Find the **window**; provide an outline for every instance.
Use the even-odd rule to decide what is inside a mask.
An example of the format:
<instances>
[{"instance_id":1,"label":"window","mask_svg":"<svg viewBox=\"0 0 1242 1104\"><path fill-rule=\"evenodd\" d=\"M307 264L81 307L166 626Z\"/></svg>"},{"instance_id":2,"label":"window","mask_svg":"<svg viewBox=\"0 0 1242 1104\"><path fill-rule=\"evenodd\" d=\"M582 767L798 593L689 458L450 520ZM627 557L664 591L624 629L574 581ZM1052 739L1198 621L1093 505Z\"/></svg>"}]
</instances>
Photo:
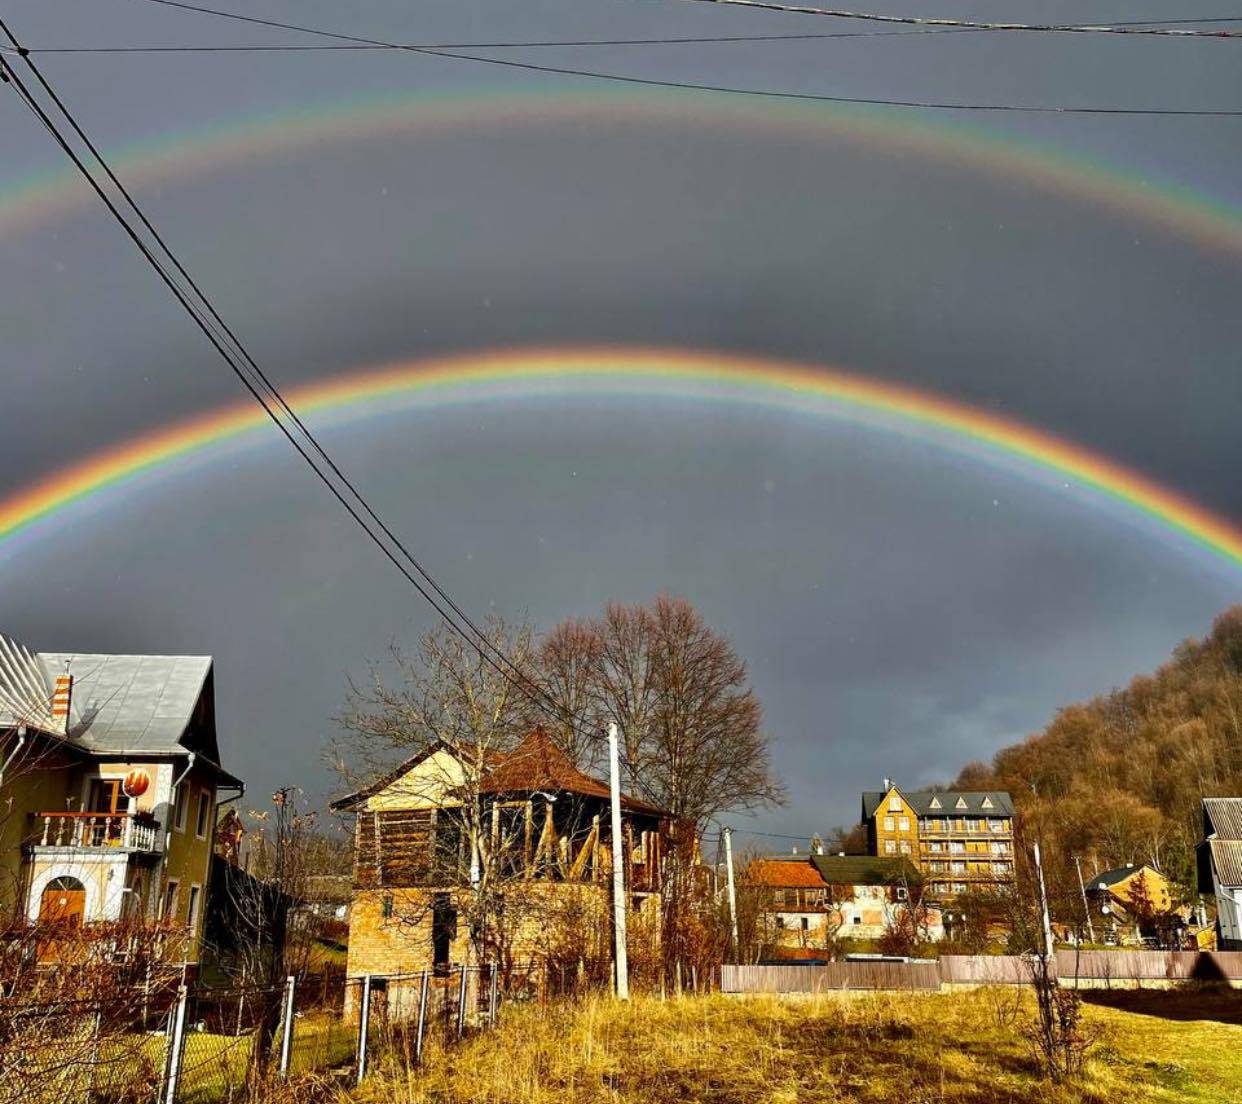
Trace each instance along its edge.
<instances>
[{"instance_id":1,"label":"window","mask_svg":"<svg viewBox=\"0 0 1242 1104\"><path fill-rule=\"evenodd\" d=\"M188 785L183 782L176 787L174 798L174 829L179 832L184 832L186 825L186 819L188 804Z\"/></svg>"},{"instance_id":2,"label":"window","mask_svg":"<svg viewBox=\"0 0 1242 1104\"><path fill-rule=\"evenodd\" d=\"M809 919L805 916L801 918L801 929L806 932L809 928Z\"/></svg>"},{"instance_id":3,"label":"window","mask_svg":"<svg viewBox=\"0 0 1242 1104\"><path fill-rule=\"evenodd\" d=\"M966 873L966 863L958 861L960 862L952 862L952 873L961 874Z\"/></svg>"},{"instance_id":4,"label":"window","mask_svg":"<svg viewBox=\"0 0 1242 1104\"><path fill-rule=\"evenodd\" d=\"M775 919L775 924L778 929L783 929L785 926L785 920L784 916L778 914Z\"/></svg>"},{"instance_id":5,"label":"window","mask_svg":"<svg viewBox=\"0 0 1242 1104\"><path fill-rule=\"evenodd\" d=\"M885 840L885 854L896 854L896 841L892 840Z\"/></svg>"},{"instance_id":6,"label":"window","mask_svg":"<svg viewBox=\"0 0 1242 1104\"><path fill-rule=\"evenodd\" d=\"M906 901L908 898L908 892L905 886L898 886L896 889L896 901Z\"/></svg>"},{"instance_id":7,"label":"window","mask_svg":"<svg viewBox=\"0 0 1242 1104\"><path fill-rule=\"evenodd\" d=\"M902 808L902 800L899 796L894 794L889 800L889 807L888 805L889 811L900 812Z\"/></svg>"},{"instance_id":8,"label":"window","mask_svg":"<svg viewBox=\"0 0 1242 1104\"><path fill-rule=\"evenodd\" d=\"M938 809L942 808L941 802L939 801L938 797L933 796L929 804L929 808L934 809Z\"/></svg>"},{"instance_id":9,"label":"window","mask_svg":"<svg viewBox=\"0 0 1242 1104\"><path fill-rule=\"evenodd\" d=\"M212 795L210 790L204 790L199 793L195 829L196 836L201 839L205 839L208 831L212 801Z\"/></svg>"},{"instance_id":10,"label":"window","mask_svg":"<svg viewBox=\"0 0 1242 1104\"><path fill-rule=\"evenodd\" d=\"M886 816L883 823L885 831L893 831L895 827L895 819L891 816Z\"/></svg>"},{"instance_id":11,"label":"window","mask_svg":"<svg viewBox=\"0 0 1242 1104\"><path fill-rule=\"evenodd\" d=\"M900 841L900 854L907 855L911 854L911 846L910 841L904 839Z\"/></svg>"},{"instance_id":12,"label":"window","mask_svg":"<svg viewBox=\"0 0 1242 1104\"><path fill-rule=\"evenodd\" d=\"M910 822L908 816L903 816L899 818L898 825L900 831L904 832L908 832L910 828Z\"/></svg>"},{"instance_id":13,"label":"window","mask_svg":"<svg viewBox=\"0 0 1242 1104\"><path fill-rule=\"evenodd\" d=\"M856 925L861 924L862 920L861 916L855 915L852 919L852 923Z\"/></svg>"},{"instance_id":14,"label":"window","mask_svg":"<svg viewBox=\"0 0 1242 1104\"><path fill-rule=\"evenodd\" d=\"M964 883L956 882L952 884L952 891L959 894L966 892L966 886Z\"/></svg>"},{"instance_id":15,"label":"window","mask_svg":"<svg viewBox=\"0 0 1242 1104\"><path fill-rule=\"evenodd\" d=\"M988 821L988 827L992 832L999 833L1004 831L1004 826L1002 821L997 819Z\"/></svg>"},{"instance_id":16,"label":"window","mask_svg":"<svg viewBox=\"0 0 1242 1104\"><path fill-rule=\"evenodd\" d=\"M987 809L993 808L993 803L989 797L985 796L982 801L981 806L982 808Z\"/></svg>"},{"instance_id":17,"label":"window","mask_svg":"<svg viewBox=\"0 0 1242 1104\"><path fill-rule=\"evenodd\" d=\"M949 852L953 854L962 854L965 850L965 846L964 842L955 840L949 842Z\"/></svg>"},{"instance_id":18,"label":"window","mask_svg":"<svg viewBox=\"0 0 1242 1104\"><path fill-rule=\"evenodd\" d=\"M967 805L963 797L959 797L954 805L955 809L963 810L967 808Z\"/></svg>"},{"instance_id":19,"label":"window","mask_svg":"<svg viewBox=\"0 0 1242 1104\"><path fill-rule=\"evenodd\" d=\"M166 884L161 911L161 918L168 921L175 919L179 885L178 880L171 880Z\"/></svg>"},{"instance_id":20,"label":"window","mask_svg":"<svg viewBox=\"0 0 1242 1104\"><path fill-rule=\"evenodd\" d=\"M381 908L382 918L386 919L390 919L393 914L394 899L392 894L385 894L382 899Z\"/></svg>"},{"instance_id":21,"label":"window","mask_svg":"<svg viewBox=\"0 0 1242 1104\"><path fill-rule=\"evenodd\" d=\"M192 884L189 891L187 913L187 927L192 933L196 931L199 918L199 910L201 899L201 886L197 884Z\"/></svg>"},{"instance_id":22,"label":"window","mask_svg":"<svg viewBox=\"0 0 1242 1104\"><path fill-rule=\"evenodd\" d=\"M934 853L940 853L942 850L942 844L938 841L934 841L930 843L930 851Z\"/></svg>"}]
</instances>

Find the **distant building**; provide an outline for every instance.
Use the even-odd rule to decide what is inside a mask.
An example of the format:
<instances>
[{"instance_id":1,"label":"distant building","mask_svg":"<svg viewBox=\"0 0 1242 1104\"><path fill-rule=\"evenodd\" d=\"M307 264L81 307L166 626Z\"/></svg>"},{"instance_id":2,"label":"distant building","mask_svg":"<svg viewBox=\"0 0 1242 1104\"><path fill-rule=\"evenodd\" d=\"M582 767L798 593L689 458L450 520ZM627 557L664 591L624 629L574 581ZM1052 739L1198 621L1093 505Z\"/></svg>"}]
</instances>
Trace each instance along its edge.
<instances>
[{"instance_id":1,"label":"distant building","mask_svg":"<svg viewBox=\"0 0 1242 1104\"><path fill-rule=\"evenodd\" d=\"M1110 941L1164 943L1175 916L1175 904L1168 879L1159 871L1147 864L1128 865L1098 873L1085 884L1085 892L1104 928L1103 932Z\"/></svg>"},{"instance_id":2,"label":"distant building","mask_svg":"<svg viewBox=\"0 0 1242 1104\"><path fill-rule=\"evenodd\" d=\"M900 910L918 906L923 890L923 878L907 858L838 854L834 855L814 855L811 860L828 888L828 896L841 921L838 936L846 938L878 939L894 922ZM943 938L944 932L939 908L929 907L924 916L927 938L934 941Z\"/></svg>"},{"instance_id":3,"label":"distant building","mask_svg":"<svg viewBox=\"0 0 1242 1104\"><path fill-rule=\"evenodd\" d=\"M1010 887L1014 879L1013 806L1009 793L1000 791L904 791L887 780L885 789L862 794L862 821L868 832L868 850L872 856L907 860L923 875L926 891L931 897L946 898L974 889Z\"/></svg>"},{"instance_id":4,"label":"distant building","mask_svg":"<svg viewBox=\"0 0 1242 1104\"><path fill-rule=\"evenodd\" d=\"M224 791L241 794L243 783L221 766L215 726L212 660L208 657L36 653L0 633L0 798L6 811L0 821L0 903L8 923L79 925L126 920L163 921L179 936L165 940L167 957L192 964L198 961L218 796Z\"/></svg>"},{"instance_id":5,"label":"distant building","mask_svg":"<svg viewBox=\"0 0 1242 1104\"><path fill-rule=\"evenodd\" d=\"M758 891L762 937L777 944L807 947L823 947L828 919L828 887L814 865L805 855L751 860L745 871L745 882Z\"/></svg>"},{"instance_id":6,"label":"distant building","mask_svg":"<svg viewBox=\"0 0 1242 1104\"><path fill-rule=\"evenodd\" d=\"M1222 950L1242 950L1242 797L1210 797L1202 799L1204 839L1197 847L1198 880L1200 892L1215 895L1217 920L1217 947Z\"/></svg>"}]
</instances>

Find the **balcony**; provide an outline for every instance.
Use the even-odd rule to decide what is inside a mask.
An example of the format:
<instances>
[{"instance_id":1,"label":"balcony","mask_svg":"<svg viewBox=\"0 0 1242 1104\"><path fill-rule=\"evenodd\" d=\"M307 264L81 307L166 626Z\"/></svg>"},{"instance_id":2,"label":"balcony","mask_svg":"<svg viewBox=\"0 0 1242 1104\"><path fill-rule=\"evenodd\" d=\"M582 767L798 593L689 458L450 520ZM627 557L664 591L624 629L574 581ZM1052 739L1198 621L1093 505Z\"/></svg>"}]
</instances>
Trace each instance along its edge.
<instances>
[{"instance_id":1,"label":"balcony","mask_svg":"<svg viewBox=\"0 0 1242 1104\"><path fill-rule=\"evenodd\" d=\"M129 851L152 854L160 850L159 828L156 819L148 813L45 812L32 814L36 829L28 842L36 847L70 848L91 851Z\"/></svg>"}]
</instances>

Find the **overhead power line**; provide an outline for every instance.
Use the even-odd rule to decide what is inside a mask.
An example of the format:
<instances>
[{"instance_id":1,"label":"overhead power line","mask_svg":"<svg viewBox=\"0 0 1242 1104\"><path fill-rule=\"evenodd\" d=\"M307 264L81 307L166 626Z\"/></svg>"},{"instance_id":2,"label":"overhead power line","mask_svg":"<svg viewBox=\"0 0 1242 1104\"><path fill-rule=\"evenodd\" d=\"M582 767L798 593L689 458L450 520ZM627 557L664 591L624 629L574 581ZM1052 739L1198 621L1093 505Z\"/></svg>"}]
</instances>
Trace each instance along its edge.
<instances>
[{"instance_id":1,"label":"overhead power line","mask_svg":"<svg viewBox=\"0 0 1242 1104\"><path fill-rule=\"evenodd\" d=\"M1199 30L1169 26L1173 21L1161 21L1161 27L1121 22L1111 23L1034 23L1007 21L982 21L935 17L891 15L872 12L788 4L770 0L682 0L682 2L714 4L720 6L737 6L768 11L924 27L943 27L995 31L1059 33L1119 34L1170 37L1206 38L1241 38L1242 32L1226 30Z\"/></svg>"},{"instance_id":2,"label":"overhead power line","mask_svg":"<svg viewBox=\"0 0 1242 1104\"><path fill-rule=\"evenodd\" d=\"M0 78L12 85L24 104L44 126L173 295L272 422L373 543L444 620L490 666L538 706L556 708L556 702L505 655L429 573L379 515L313 435L187 271L51 85L0 18L0 32L8 37L35 79L103 171L118 195L111 195L10 63L0 57ZM156 245L151 245L122 209L127 206Z\"/></svg>"},{"instance_id":3,"label":"overhead power line","mask_svg":"<svg viewBox=\"0 0 1242 1104\"><path fill-rule=\"evenodd\" d=\"M305 52L311 53L342 51L346 52L387 51L405 48L456 50L474 49L578 48L707 44L729 44L903 37L973 32L975 28L953 27L922 27L903 30L878 30L811 33L618 38L515 40L413 43L396 45L363 43L309 44L278 43L115 45L68 46L26 46L29 54L258 53ZM1242 17L1123 21L1116 26L1211 24L1242 22ZM17 54L12 48L0 45L0 51Z\"/></svg>"},{"instance_id":4,"label":"overhead power line","mask_svg":"<svg viewBox=\"0 0 1242 1104\"><path fill-rule=\"evenodd\" d=\"M891 106L915 109L980 112L1130 116L1242 117L1242 109L1143 108L996 104L836 95L773 90L632 76L578 68L548 65L431 48L332 31L320 28L251 16L189 3L184 0L145 0L147 2L241 22L299 32L336 40L390 48L418 54L505 68L633 85L774 99L870 106Z\"/></svg>"}]
</instances>

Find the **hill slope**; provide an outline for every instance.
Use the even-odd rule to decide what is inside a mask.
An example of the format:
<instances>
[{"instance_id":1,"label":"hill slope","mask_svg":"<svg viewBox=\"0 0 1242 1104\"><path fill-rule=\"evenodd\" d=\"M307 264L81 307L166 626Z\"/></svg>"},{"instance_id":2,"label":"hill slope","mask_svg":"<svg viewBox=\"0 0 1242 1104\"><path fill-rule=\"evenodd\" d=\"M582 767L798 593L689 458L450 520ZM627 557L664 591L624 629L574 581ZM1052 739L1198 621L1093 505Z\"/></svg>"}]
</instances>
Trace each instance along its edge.
<instances>
[{"instance_id":1,"label":"hill slope","mask_svg":"<svg viewBox=\"0 0 1242 1104\"><path fill-rule=\"evenodd\" d=\"M1038 833L1051 860L1050 876L1062 887L1078 886L1071 866L1078 855L1086 874L1131 862L1151 862L1191 892L1194 885L1193 849L1201 834L1200 797L1242 794L1242 605L1220 614L1206 638L1187 640L1155 674L1135 677L1126 688L1061 710L1045 730L998 752L990 766L974 762L963 769L954 785L966 789L1003 788L1012 793L1028 840Z\"/></svg>"}]
</instances>

